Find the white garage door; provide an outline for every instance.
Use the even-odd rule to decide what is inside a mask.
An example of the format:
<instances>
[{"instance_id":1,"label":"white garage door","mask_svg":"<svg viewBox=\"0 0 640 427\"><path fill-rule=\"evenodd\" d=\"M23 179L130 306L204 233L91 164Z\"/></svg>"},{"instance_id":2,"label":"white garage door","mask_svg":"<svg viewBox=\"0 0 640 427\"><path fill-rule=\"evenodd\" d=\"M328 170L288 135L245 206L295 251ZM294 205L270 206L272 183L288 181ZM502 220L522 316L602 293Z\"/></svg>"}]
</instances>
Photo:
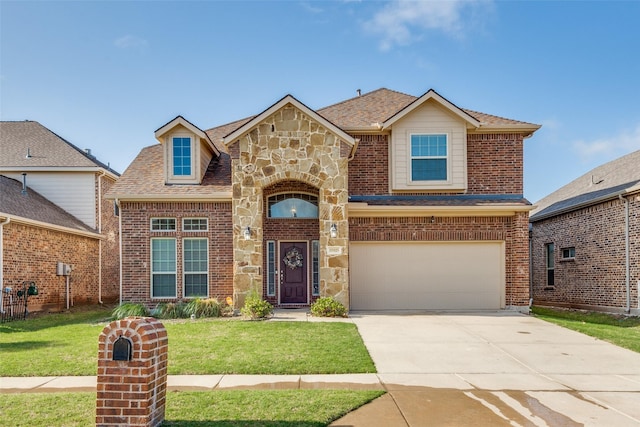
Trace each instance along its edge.
<instances>
[{"instance_id":1,"label":"white garage door","mask_svg":"<svg viewBox=\"0 0 640 427\"><path fill-rule=\"evenodd\" d=\"M416 309L439 310L500 309L504 307L505 271L504 243L500 242L445 242L441 243L429 242L393 242L359 243L350 244L350 298L352 310L389 310Z\"/></svg>"}]
</instances>

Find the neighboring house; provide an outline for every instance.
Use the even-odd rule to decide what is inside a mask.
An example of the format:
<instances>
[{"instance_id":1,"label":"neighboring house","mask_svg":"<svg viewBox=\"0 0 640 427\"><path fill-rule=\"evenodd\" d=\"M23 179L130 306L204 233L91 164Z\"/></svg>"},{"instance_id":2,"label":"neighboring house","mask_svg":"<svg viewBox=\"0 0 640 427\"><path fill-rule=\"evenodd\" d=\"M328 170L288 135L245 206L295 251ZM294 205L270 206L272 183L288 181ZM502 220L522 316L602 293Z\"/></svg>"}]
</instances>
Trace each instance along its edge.
<instances>
[{"instance_id":1,"label":"neighboring house","mask_svg":"<svg viewBox=\"0 0 640 427\"><path fill-rule=\"evenodd\" d=\"M22 121L18 122L0 122L0 282L2 289L15 287L24 281L34 281L38 287L39 295L29 297L29 311L64 309L67 304L67 278L69 281L69 304L86 304L118 301L119 292L119 231L112 201L104 201L104 193L115 183L119 174L92 156L88 150L81 150L37 122ZM68 276L59 275L58 262L69 265L71 270Z\"/></svg>"},{"instance_id":2,"label":"neighboring house","mask_svg":"<svg viewBox=\"0 0 640 427\"><path fill-rule=\"evenodd\" d=\"M148 304L199 297L233 297L236 308L242 305L246 294L253 289L277 306L307 306L320 296L333 296L352 310L373 309L529 309L528 213L532 206L523 196L523 140L533 134L540 126L459 108L431 89L419 98L383 88L319 110L313 110L289 95L255 116L204 131L179 116L154 132L159 143L143 149L107 196L116 200L120 210L123 267L121 300Z\"/></svg>"},{"instance_id":3,"label":"neighboring house","mask_svg":"<svg viewBox=\"0 0 640 427\"><path fill-rule=\"evenodd\" d=\"M640 314L638 291L640 284L640 150L596 168L539 201L530 219L531 229L532 296L535 304Z\"/></svg>"}]
</instances>

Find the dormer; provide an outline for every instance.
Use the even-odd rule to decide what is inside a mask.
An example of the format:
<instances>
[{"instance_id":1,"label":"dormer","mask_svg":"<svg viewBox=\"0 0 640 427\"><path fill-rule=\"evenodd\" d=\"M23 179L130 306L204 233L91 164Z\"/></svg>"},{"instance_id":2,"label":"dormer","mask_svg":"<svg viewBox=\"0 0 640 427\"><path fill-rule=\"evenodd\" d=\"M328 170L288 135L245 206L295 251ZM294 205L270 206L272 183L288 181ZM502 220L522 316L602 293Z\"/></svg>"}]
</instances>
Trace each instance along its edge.
<instances>
[{"instance_id":1,"label":"dormer","mask_svg":"<svg viewBox=\"0 0 640 427\"><path fill-rule=\"evenodd\" d=\"M381 129L391 130L391 191L408 192L443 191L463 192L467 187L467 131L476 129L481 125L479 121L438 94L434 90L430 90L380 125Z\"/></svg>"},{"instance_id":2,"label":"dormer","mask_svg":"<svg viewBox=\"0 0 640 427\"><path fill-rule=\"evenodd\" d=\"M165 184L200 184L209 164L213 157L218 157L220 153L205 132L185 119L181 115L177 117L155 131L155 137L163 147L164 169Z\"/></svg>"}]
</instances>

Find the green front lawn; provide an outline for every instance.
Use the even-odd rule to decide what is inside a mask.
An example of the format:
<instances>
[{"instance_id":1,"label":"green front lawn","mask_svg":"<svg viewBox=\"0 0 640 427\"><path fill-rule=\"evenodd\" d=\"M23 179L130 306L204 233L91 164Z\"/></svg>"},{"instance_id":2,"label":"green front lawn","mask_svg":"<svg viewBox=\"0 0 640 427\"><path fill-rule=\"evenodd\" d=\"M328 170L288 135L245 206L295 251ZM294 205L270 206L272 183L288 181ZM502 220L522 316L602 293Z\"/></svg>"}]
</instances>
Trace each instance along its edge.
<instances>
[{"instance_id":1,"label":"green front lawn","mask_svg":"<svg viewBox=\"0 0 640 427\"><path fill-rule=\"evenodd\" d=\"M640 353L640 317L624 316L605 313L558 309L543 307L532 307L532 311L535 316L544 320L587 335L594 337Z\"/></svg>"},{"instance_id":2,"label":"green front lawn","mask_svg":"<svg viewBox=\"0 0 640 427\"><path fill-rule=\"evenodd\" d=\"M375 372L375 367L354 325L341 322L296 322L244 321L236 319L221 318L217 319L181 320L163 320L169 339L169 374L318 374ZM97 350L98 336L109 320L110 311L105 309L39 316L28 320L0 324L0 376L36 376L95 375L97 367Z\"/></svg>"},{"instance_id":3,"label":"green front lawn","mask_svg":"<svg viewBox=\"0 0 640 427\"><path fill-rule=\"evenodd\" d=\"M167 392L167 399L164 426L186 426L199 427L207 425L226 427L295 426L306 427L325 426L356 408L380 396L383 391L313 390L283 390L281 391L224 391L202 392ZM95 424L95 393L26 393L24 394L4 394L0 396L0 426L24 427L64 427L87 426Z\"/></svg>"}]
</instances>

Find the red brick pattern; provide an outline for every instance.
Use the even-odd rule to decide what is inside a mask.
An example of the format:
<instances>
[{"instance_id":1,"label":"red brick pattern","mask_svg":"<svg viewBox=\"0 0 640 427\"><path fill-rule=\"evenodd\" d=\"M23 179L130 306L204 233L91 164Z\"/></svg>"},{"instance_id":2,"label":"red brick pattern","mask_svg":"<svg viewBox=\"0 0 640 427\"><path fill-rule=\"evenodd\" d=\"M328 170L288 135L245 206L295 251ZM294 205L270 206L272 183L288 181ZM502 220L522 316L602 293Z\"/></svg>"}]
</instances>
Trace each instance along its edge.
<instances>
[{"instance_id":1,"label":"red brick pattern","mask_svg":"<svg viewBox=\"0 0 640 427\"><path fill-rule=\"evenodd\" d=\"M123 302L140 302L152 307L162 300L157 299L151 300L150 293L150 278L151 274L150 261L150 238L155 237L171 237L177 239L177 290L178 300L183 295L182 262L182 239L190 237L207 237L209 241L209 296L223 300L228 296L233 295L233 255L232 244L233 226L231 216L231 203L199 202L151 203L135 202L123 202L120 209L122 217L122 234L128 238L123 239L122 257L123 271ZM186 217L208 217L208 232L182 232L182 220ZM177 232L150 232L150 219L156 217L176 218Z\"/></svg>"},{"instance_id":2,"label":"red brick pattern","mask_svg":"<svg viewBox=\"0 0 640 427\"><path fill-rule=\"evenodd\" d=\"M38 287L39 295L28 297L28 308L31 312L47 310L58 311L66 308L66 277L56 275L56 265L58 261L73 265L73 270L70 277L71 293L74 305L89 304L96 304L98 292L98 239L33 226L13 221L3 226L4 274L4 286L16 287L24 281L34 281Z\"/></svg>"},{"instance_id":3,"label":"red brick pattern","mask_svg":"<svg viewBox=\"0 0 640 427\"><path fill-rule=\"evenodd\" d=\"M533 223L532 236L532 289L534 304L605 310L610 311L623 311L626 307L625 215L625 207L622 201L616 199ZM628 196L630 215L630 267L631 309L638 308L638 281L640 281L640 195ZM548 242L555 245L555 287L547 287L547 276L545 246ZM562 248L575 247L575 260L562 260Z\"/></svg>"},{"instance_id":4,"label":"red brick pattern","mask_svg":"<svg viewBox=\"0 0 640 427\"><path fill-rule=\"evenodd\" d=\"M96 425L100 427L131 426L145 426L152 427L161 425L165 417L166 386L167 381L168 340L166 329L158 320L151 318L137 318L133 317L113 322L105 327L99 337L97 380ZM132 359L128 361L113 361L113 344L120 336L128 338L132 345Z\"/></svg>"},{"instance_id":5,"label":"red brick pattern","mask_svg":"<svg viewBox=\"0 0 640 427\"><path fill-rule=\"evenodd\" d=\"M118 218L115 214L113 200L106 200L103 196L115 183L114 179L104 176L96 179L101 181L101 193L99 195L102 199L100 212L97 212L101 217L100 229L98 230L104 237L101 242L101 252L102 282L101 297L103 302L110 303L118 301L119 295L119 227ZM96 195L99 187L96 183ZM96 204L96 210L100 205Z\"/></svg>"},{"instance_id":6,"label":"red brick pattern","mask_svg":"<svg viewBox=\"0 0 640 427\"><path fill-rule=\"evenodd\" d=\"M360 139L356 152L353 158L349 163L349 184L350 194L365 195L383 195L389 193L389 165L388 161L389 153L389 135L386 134L382 135L354 135L354 137Z\"/></svg>"},{"instance_id":7,"label":"red brick pattern","mask_svg":"<svg viewBox=\"0 0 640 427\"><path fill-rule=\"evenodd\" d=\"M421 217L403 217L349 218L349 235L350 241L501 241L505 241L505 256L506 282L505 301L508 306L527 306L529 301L528 264L528 247L527 243L528 217L527 213L520 213L514 216L492 217L433 217L433 223L431 216Z\"/></svg>"},{"instance_id":8,"label":"red brick pattern","mask_svg":"<svg viewBox=\"0 0 640 427\"><path fill-rule=\"evenodd\" d=\"M468 194L523 194L523 136L518 134L467 134L467 160Z\"/></svg>"}]
</instances>

